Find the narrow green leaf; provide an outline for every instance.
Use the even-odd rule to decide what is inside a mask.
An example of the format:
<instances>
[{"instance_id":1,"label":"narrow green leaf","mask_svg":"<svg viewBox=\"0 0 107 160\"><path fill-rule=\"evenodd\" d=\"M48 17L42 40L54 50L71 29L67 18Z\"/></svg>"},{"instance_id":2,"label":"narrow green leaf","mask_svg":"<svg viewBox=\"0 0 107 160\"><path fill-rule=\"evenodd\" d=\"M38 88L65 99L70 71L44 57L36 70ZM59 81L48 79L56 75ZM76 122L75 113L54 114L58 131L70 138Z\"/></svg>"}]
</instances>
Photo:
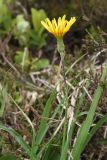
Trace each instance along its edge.
<instances>
[{"instance_id":1,"label":"narrow green leaf","mask_svg":"<svg viewBox=\"0 0 107 160\"><path fill-rule=\"evenodd\" d=\"M2 90L0 96L0 105L1 103L0 110L0 117L2 117L4 112L6 102L7 98L7 85L5 85Z\"/></svg>"},{"instance_id":2,"label":"narrow green leaf","mask_svg":"<svg viewBox=\"0 0 107 160\"><path fill-rule=\"evenodd\" d=\"M76 142L74 146L72 154L73 158L73 160L79 160L85 144L85 142L89 133L89 130L92 124L94 115L95 113L96 108L98 104L99 100L100 99L103 92L104 87L103 84L104 84L107 73L107 66L106 66L103 71L102 76L100 80L100 83L97 88L94 95L92 103L90 107L90 109L87 116L85 121L83 123L80 129L79 133L77 137Z\"/></svg>"},{"instance_id":3,"label":"narrow green leaf","mask_svg":"<svg viewBox=\"0 0 107 160\"><path fill-rule=\"evenodd\" d=\"M103 116L91 130L88 135L83 147L83 152L88 143L96 132L103 124L107 122L107 114Z\"/></svg>"},{"instance_id":4,"label":"narrow green leaf","mask_svg":"<svg viewBox=\"0 0 107 160\"><path fill-rule=\"evenodd\" d=\"M54 133L53 133L50 138L48 142L46 142L48 143L44 145L38 153L37 155L37 159L40 160L40 158L41 156L44 151L44 149L46 154L51 145L53 141L53 140L55 137ZM62 100L56 108L51 118L51 119L55 119L55 117L57 114L62 112L63 108L63 106L62 108L64 101L63 103L63 98ZM48 130L49 126L48 124L47 130ZM55 130L56 132L56 129Z\"/></svg>"},{"instance_id":5,"label":"narrow green leaf","mask_svg":"<svg viewBox=\"0 0 107 160\"><path fill-rule=\"evenodd\" d=\"M61 157L60 160L64 160L68 157L67 156L69 145L71 143L73 134L76 124L75 123L80 114L80 107L83 106L84 101L86 94L86 92L82 92L84 93L79 97L79 102L77 106L75 107L78 109L75 110L75 114L73 122L72 122L68 136L68 138L67 138L64 146L61 153ZM86 86L88 87L89 85L89 81Z\"/></svg>"},{"instance_id":6,"label":"narrow green leaf","mask_svg":"<svg viewBox=\"0 0 107 160\"><path fill-rule=\"evenodd\" d=\"M69 144L71 140L71 136L72 137L75 125L75 121L73 121L69 132L68 137L66 140L65 144L62 151L60 160L66 160L67 155L68 151Z\"/></svg>"},{"instance_id":7,"label":"narrow green leaf","mask_svg":"<svg viewBox=\"0 0 107 160\"><path fill-rule=\"evenodd\" d=\"M34 147L35 154L37 151L38 147L41 143L47 131L49 123L48 125L48 121L49 115L52 105L52 104L56 97L56 90L54 90L51 94L45 106L42 116L43 118L41 120L39 130L37 136L36 135L35 148Z\"/></svg>"},{"instance_id":8,"label":"narrow green leaf","mask_svg":"<svg viewBox=\"0 0 107 160\"><path fill-rule=\"evenodd\" d=\"M5 131L9 133L9 134L15 138L15 139L19 144L20 145L21 145L24 150L25 150L28 155L30 155L30 146L25 142L20 134L13 129L9 127L4 126L4 124L0 123L0 129Z\"/></svg>"}]
</instances>

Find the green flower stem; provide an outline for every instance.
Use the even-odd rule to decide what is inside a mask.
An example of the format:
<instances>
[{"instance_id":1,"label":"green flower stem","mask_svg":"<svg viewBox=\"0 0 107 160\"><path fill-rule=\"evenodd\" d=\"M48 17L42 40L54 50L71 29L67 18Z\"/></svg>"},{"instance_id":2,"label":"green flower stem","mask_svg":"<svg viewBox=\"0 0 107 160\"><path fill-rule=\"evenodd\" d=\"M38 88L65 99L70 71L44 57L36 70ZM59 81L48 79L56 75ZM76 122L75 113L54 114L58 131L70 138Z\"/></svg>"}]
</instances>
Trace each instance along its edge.
<instances>
[{"instance_id":1,"label":"green flower stem","mask_svg":"<svg viewBox=\"0 0 107 160\"><path fill-rule=\"evenodd\" d=\"M64 90L63 88L64 94L64 106L66 107L65 114L65 119L63 131L63 136L62 149L65 144L67 136L67 118L68 104L68 92L67 88L66 79L64 68L64 60L65 52L65 48L63 40L63 38L59 38L58 40L57 38L57 49L60 54L61 59L59 68L59 72L63 71L62 72L62 73L64 81Z\"/></svg>"},{"instance_id":2,"label":"green flower stem","mask_svg":"<svg viewBox=\"0 0 107 160\"><path fill-rule=\"evenodd\" d=\"M63 65L64 61L65 51L64 41L63 43L63 38L57 38L57 49L59 53L61 58L58 70L57 77L59 80L59 76L61 72L61 66L63 69L62 70L64 71L64 63ZM65 75L63 75L64 77L65 80ZM64 72L62 73L65 74Z\"/></svg>"},{"instance_id":3,"label":"green flower stem","mask_svg":"<svg viewBox=\"0 0 107 160\"><path fill-rule=\"evenodd\" d=\"M61 58L59 68L59 72L58 70L59 73L57 74L60 74L61 70L62 67L62 72L64 80L65 86L66 84L66 78L64 68L64 60L65 52L65 48L63 40L63 38L57 38L57 49L59 53ZM58 76L58 78L59 78L59 77Z\"/></svg>"},{"instance_id":4,"label":"green flower stem","mask_svg":"<svg viewBox=\"0 0 107 160\"><path fill-rule=\"evenodd\" d=\"M64 59L65 50L65 46L63 40L63 38L57 38L57 49L60 54L61 58L63 57Z\"/></svg>"}]
</instances>

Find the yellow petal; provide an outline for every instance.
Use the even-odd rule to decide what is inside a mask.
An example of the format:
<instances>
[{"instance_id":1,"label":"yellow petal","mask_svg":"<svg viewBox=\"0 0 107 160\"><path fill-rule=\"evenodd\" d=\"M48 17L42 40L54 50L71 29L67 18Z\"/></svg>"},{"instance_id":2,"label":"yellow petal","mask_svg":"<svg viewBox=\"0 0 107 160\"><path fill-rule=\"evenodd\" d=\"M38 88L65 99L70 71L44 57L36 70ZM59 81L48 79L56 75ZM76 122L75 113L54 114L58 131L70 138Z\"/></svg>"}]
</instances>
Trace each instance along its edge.
<instances>
[{"instance_id":1,"label":"yellow petal","mask_svg":"<svg viewBox=\"0 0 107 160\"><path fill-rule=\"evenodd\" d=\"M54 29L54 33L57 34L58 32L58 27L55 17L52 21L52 24Z\"/></svg>"},{"instance_id":2,"label":"yellow petal","mask_svg":"<svg viewBox=\"0 0 107 160\"><path fill-rule=\"evenodd\" d=\"M76 19L75 17L74 17L69 20L71 21L68 21L66 26L64 30L65 30L65 32L69 31L69 30L73 23L75 23Z\"/></svg>"},{"instance_id":3,"label":"yellow petal","mask_svg":"<svg viewBox=\"0 0 107 160\"><path fill-rule=\"evenodd\" d=\"M48 25L46 25L48 24L43 21L41 21L41 23L44 27L45 28L50 32L51 32L51 31Z\"/></svg>"},{"instance_id":4,"label":"yellow petal","mask_svg":"<svg viewBox=\"0 0 107 160\"><path fill-rule=\"evenodd\" d=\"M64 30L67 22L65 19L64 22L63 20L59 27L59 32L60 34L64 34Z\"/></svg>"},{"instance_id":5,"label":"yellow petal","mask_svg":"<svg viewBox=\"0 0 107 160\"><path fill-rule=\"evenodd\" d=\"M73 23L75 23L76 19L75 17L72 17L69 22L71 26Z\"/></svg>"},{"instance_id":6,"label":"yellow petal","mask_svg":"<svg viewBox=\"0 0 107 160\"><path fill-rule=\"evenodd\" d=\"M52 26L53 24L54 28L58 28L58 27L55 17L52 21Z\"/></svg>"},{"instance_id":7,"label":"yellow petal","mask_svg":"<svg viewBox=\"0 0 107 160\"><path fill-rule=\"evenodd\" d=\"M58 20L58 27L60 25L61 21L61 17L59 17Z\"/></svg>"},{"instance_id":8,"label":"yellow petal","mask_svg":"<svg viewBox=\"0 0 107 160\"><path fill-rule=\"evenodd\" d=\"M62 21L65 20L66 16L65 14L62 18Z\"/></svg>"},{"instance_id":9,"label":"yellow petal","mask_svg":"<svg viewBox=\"0 0 107 160\"><path fill-rule=\"evenodd\" d=\"M47 19L46 17L46 20L41 22L44 27L56 37L63 37L66 32L68 32L73 23L77 20L75 19L77 18L73 17L68 21L66 19L66 15L65 15L61 18L60 16L57 21L56 21L55 17L51 22L48 17Z\"/></svg>"},{"instance_id":10,"label":"yellow petal","mask_svg":"<svg viewBox=\"0 0 107 160\"><path fill-rule=\"evenodd\" d=\"M54 31L51 21L50 22L49 18L45 18L47 19L45 20L49 27L52 33Z\"/></svg>"}]
</instances>

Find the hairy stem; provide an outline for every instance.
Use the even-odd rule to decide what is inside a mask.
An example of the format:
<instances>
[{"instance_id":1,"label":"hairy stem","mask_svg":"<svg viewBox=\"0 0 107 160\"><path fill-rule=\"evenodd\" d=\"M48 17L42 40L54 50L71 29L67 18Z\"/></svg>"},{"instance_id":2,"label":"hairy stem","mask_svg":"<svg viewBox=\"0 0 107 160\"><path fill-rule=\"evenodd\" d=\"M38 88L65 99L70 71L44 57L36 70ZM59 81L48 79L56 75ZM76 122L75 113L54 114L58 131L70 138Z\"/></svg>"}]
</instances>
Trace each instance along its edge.
<instances>
[{"instance_id":1,"label":"hairy stem","mask_svg":"<svg viewBox=\"0 0 107 160\"><path fill-rule=\"evenodd\" d=\"M68 105L69 105L68 102L68 91L67 87L66 78L64 64L65 49L64 43L62 38L58 39L57 40L57 49L60 54L61 59L58 72L58 79L60 74L62 71L63 80L64 84L63 91L64 95L64 99L65 113L65 119L63 131L63 135L62 148L62 150L64 146L66 141L67 135L67 119Z\"/></svg>"}]
</instances>

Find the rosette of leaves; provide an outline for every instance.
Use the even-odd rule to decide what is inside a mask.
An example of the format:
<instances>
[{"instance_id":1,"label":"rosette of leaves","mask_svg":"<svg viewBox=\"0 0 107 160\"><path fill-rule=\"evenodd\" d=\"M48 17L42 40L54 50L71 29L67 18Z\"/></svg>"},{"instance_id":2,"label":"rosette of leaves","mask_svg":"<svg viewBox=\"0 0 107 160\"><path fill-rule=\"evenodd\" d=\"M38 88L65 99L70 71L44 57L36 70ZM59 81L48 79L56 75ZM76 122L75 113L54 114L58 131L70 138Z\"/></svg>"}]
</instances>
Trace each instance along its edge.
<instances>
[{"instance_id":1,"label":"rosette of leaves","mask_svg":"<svg viewBox=\"0 0 107 160\"><path fill-rule=\"evenodd\" d=\"M18 67L22 69L22 71L27 70L29 67L31 62L30 61L29 52L27 48L25 48L24 51L17 51L15 57L15 63Z\"/></svg>"},{"instance_id":2,"label":"rosette of leaves","mask_svg":"<svg viewBox=\"0 0 107 160\"><path fill-rule=\"evenodd\" d=\"M31 10L31 15L32 23L33 27L29 33L30 40L29 41L29 45L31 46L35 46L36 44L37 48L42 48L46 43L46 33L44 33L44 28L41 24L41 20L43 20L47 17L45 11L43 9L37 10L33 8Z\"/></svg>"},{"instance_id":3,"label":"rosette of leaves","mask_svg":"<svg viewBox=\"0 0 107 160\"><path fill-rule=\"evenodd\" d=\"M49 63L49 60L45 58L40 58L42 59L36 58L31 57L33 58L31 58L29 54L29 52L27 48L25 48L24 51L17 51L15 57L14 61L15 59L15 64L23 71L28 70L33 71L37 71L48 67Z\"/></svg>"},{"instance_id":4,"label":"rosette of leaves","mask_svg":"<svg viewBox=\"0 0 107 160\"><path fill-rule=\"evenodd\" d=\"M0 34L2 35L6 33L11 29L12 23L12 16L10 11L8 7L8 6L11 1L7 2L9 1L0 0Z\"/></svg>"},{"instance_id":5,"label":"rosette of leaves","mask_svg":"<svg viewBox=\"0 0 107 160\"><path fill-rule=\"evenodd\" d=\"M27 45L29 41L29 36L30 28L30 24L26 19L25 21L24 15L20 14L21 15L17 15L16 19L14 21L15 26L14 24L14 29L13 33L16 39L19 41L20 45L24 46L28 46Z\"/></svg>"}]
</instances>

